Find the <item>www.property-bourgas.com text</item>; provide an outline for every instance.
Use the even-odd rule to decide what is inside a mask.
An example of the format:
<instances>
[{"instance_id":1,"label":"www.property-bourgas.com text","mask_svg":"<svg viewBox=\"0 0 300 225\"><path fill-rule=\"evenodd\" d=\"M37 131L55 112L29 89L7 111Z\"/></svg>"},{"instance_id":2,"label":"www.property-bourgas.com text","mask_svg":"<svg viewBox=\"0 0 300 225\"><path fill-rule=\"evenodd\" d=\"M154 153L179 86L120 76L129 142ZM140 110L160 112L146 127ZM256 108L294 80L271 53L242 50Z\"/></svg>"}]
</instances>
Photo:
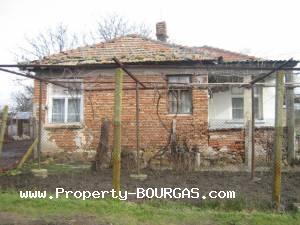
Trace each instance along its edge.
<instances>
[{"instance_id":1,"label":"www.property-bourgas.com text","mask_svg":"<svg viewBox=\"0 0 300 225\"><path fill-rule=\"evenodd\" d=\"M56 188L55 193L50 195L48 195L47 191L19 191L20 198L27 199L42 199L49 198L47 199L61 198L72 198L84 200L89 199L103 199L109 197L122 200L127 200L129 196L138 199L152 198L163 199L182 199L186 198L193 199L204 199L208 198L213 199L234 199L236 196L235 191L215 191L213 190L204 195L201 196L199 188L136 188L135 192L121 191L118 193L114 190L107 191L103 190L99 191L70 191L63 188Z\"/></svg>"}]
</instances>

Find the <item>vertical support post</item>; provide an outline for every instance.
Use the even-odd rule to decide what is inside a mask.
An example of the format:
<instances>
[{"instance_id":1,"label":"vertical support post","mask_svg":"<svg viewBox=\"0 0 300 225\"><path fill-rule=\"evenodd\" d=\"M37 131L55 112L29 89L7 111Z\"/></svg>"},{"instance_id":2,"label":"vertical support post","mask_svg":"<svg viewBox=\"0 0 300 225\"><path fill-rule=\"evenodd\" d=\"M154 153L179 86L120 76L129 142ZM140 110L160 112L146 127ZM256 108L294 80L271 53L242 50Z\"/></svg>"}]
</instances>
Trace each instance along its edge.
<instances>
[{"instance_id":1,"label":"vertical support post","mask_svg":"<svg viewBox=\"0 0 300 225\"><path fill-rule=\"evenodd\" d=\"M41 138L42 134L41 136L42 128L42 81L40 81L39 84L39 113L38 134L38 167L40 168L41 152Z\"/></svg>"},{"instance_id":2,"label":"vertical support post","mask_svg":"<svg viewBox=\"0 0 300 225\"><path fill-rule=\"evenodd\" d=\"M140 121L139 120L139 87L137 81L136 83L136 142L137 158L137 173L139 176L140 172L140 142L139 125Z\"/></svg>"},{"instance_id":3,"label":"vertical support post","mask_svg":"<svg viewBox=\"0 0 300 225\"><path fill-rule=\"evenodd\" d=\"M255 176L255 88L252 84L251 91L251 179L254 180Z\"/></svg>"},{"instance_id":4,"label":"vertical support post","mask_svg":"<svg viewBox=\"0 0 300 225\"><path fill-rule=\"evenodd\" d=\"M36 126L37 124L36 117L33 117L32 120L32 127L33 125L32 129L33 133L32 134L32 138L33 140L37 139L38 141L38 137L37 133L38 134L37 130L37 126ZM36 159L38 158L37 145L35 145L33 152L33 158Z\"/></svg>"},{"instance_id":5,"label":"vertical support post","mask_svg":"<svg viewBox=\"0 0 300 225\"><path fill-rule=\"evenodd\" d=\"M244 117L245 137L245 163L248 169L250 170L251 168L251 162L252 162L251 158L252 154L251 155L252 145L252 122L251 124L252 119L252 115L251 111L252 107L251 88L244 88ZM249 75L250 76L245 76L243 82L245 83L249 83L251 80L251 76Z\"/></svg>"},{"instance_id":6,"label":"vertical support post","mask_svg":"<svg viewBox=\"0 0 300 225\"><path fill-rule=\"evenodd\" d=\"M287 142L288 140L287 149L287 157L289 165L292 165L295 159L295 121L294 102L294 87L292 86L288 86L286 90L286 106L287 113L286 111L287 131ZM290 72L286 73L286 82L289 83L293 83L294 79L293 78L293 72Z\"/></svg>"},{"instance_id":7,"label":"vertical support post","mask_svg":"<svg viewBox=\"0 0 300 225\"><path fill-rule=\"evenodd\" d=\"M8 115L8 107L9 106L5 105L2 112L2 120L1 124L0 137L0 157L1 159L3 145L4 141L4 139L6 128L7 121Z\"/></svg>"},{"instance_id":8,"label":"vertical support post","mask_svg":"<svg viewBox=\"0 0 300 225\"><path fill-rule=\"evenodd\" d=\"M279 210L280 206L281 188L281 170L282 152L283 130L283 109L284 87L284 73L283 71L279 71L276 77L276 98L275 105L276 103L275 110L275 139L274 154L273 183L273 201L275 205L276 210Z\"/></svg>"},{"instance_id":9,"label":"vertical support post","mask_svg":"<svg viewBox=\"0 0 300 225\"><path fill-rule=\"evenodd\" d=\"M113 147L113 182L112 180L113 185L113 189L119 194L120 189L121 157L121 120L122 98L122 89L123 73L122 69L118 68L117 70L116 68L115 80L115 84L114 105L114 120L113 122L114 126Z\"/></svg>"}]
</instances>

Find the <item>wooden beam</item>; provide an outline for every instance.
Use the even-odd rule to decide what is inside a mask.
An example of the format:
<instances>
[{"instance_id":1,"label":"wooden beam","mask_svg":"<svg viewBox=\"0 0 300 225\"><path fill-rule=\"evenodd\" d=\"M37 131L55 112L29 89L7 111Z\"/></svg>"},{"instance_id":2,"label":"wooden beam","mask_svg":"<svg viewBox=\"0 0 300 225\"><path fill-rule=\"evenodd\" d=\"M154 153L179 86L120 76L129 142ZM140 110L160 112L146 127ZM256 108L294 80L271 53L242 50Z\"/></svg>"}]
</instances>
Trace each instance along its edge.
<instances>
[{"instance_id":1,"label":"wooden beam","mask_svg":"<svg viewBox=\"0 0 300 225\"><path fill-rule=\"evenodd\" d=\"M29 156L31 155L34 149L38 143L38 138L36 138L32 144L28 149L19 162L17 166L18 169L22 167L24 163L28 160Z\"/></svg>"},{"instance_id":2,"label":"wooden beam","mask_svg":"<svg viewBox=\"0 0 300 225\"><path fill-rule=\"evenodd\" d=\"M132 79L138 83L144 88L146 88L146 86L135 77L131 72L127 70L123 64L115 57L114 56L113 61L117 62L115 63L118 64L119 67L123 69L122 70L126 72Z\"/></svg>"}]
</instances>

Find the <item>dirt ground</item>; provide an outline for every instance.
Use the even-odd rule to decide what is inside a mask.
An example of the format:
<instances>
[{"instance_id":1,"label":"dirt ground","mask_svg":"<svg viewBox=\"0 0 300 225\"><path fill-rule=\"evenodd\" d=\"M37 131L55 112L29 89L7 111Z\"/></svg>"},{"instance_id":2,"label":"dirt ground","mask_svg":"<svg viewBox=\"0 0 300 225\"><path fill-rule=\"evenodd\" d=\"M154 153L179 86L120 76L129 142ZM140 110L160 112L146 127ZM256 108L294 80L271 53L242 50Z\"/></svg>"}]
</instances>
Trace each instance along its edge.
<instances>
[{"instance_id":1,"label":"dirt ground","mask_svg":"<svg viewBox=\"0 0 300 225\"><path fill-rule=\"evenodd\" d=\"M250 174L246 172L190 172L180 173L168 170L164 171L149 171L142 171L148 174L148 178L144 181L140 181L130 178L128 173L123 173L121 177L122 189L134 192L137 187L150 188L199 188L202 194L208 194L210 190L221 191L232 190L236 192L236 197L245 199L251 202L270 202L272 191L272 174L269 172L257 172L257 177L262 178L258 181L254 182L250 180ZM0 190L37 190L54 192L57 187L63 188L70 191L83 190L95 191L108 190L112 189L111 180L112 174L111 170L107 169L100 172L92 172L88 170L84 170L79 172L51 174L45 179L35 177L29 174L14 176L0 176ZM287 210L293 202L300 202L300 171L296 172L284 172L282 175L282 203ZM193 200L194 203L199 203L201 200Z\"/></svg>"},{"instance_id":2,"label":"dirt ground","mask_svg":"<svg viewBox=\"0 0 300 225\"><path fill-rule=\"evenodd\" d=\"M2 154L0 160L0 170L6 170L13 167L22 157L33 142L33 140L25 140L15 141L11 140L4 143L3 148Z\"/></svg>"}]
</instances>

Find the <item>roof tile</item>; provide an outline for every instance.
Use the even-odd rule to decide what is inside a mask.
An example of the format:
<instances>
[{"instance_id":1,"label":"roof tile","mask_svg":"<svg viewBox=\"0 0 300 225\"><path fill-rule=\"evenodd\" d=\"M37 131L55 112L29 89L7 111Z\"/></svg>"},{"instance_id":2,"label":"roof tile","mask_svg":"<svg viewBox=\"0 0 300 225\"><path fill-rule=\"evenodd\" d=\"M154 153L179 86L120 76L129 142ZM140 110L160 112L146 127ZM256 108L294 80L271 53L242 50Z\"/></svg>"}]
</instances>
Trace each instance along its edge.
<instances>
[{"instance_id":1,"label":"roof tile","mask_svg":"<svg viewBox=\"0 0 300 225\"><path fill-rule=\"evenodd\" d=\"M255 60L255 57L253 57L216 48L206 46L200 47L189 47L167 43L146 38L136 35L129 35L121 37L112 40L89 46L81 47L56 54L54 54L37 61L32 62L36 64L66 64L70 65L87 64L102 64L113 63L112 58L115 57L120 58L122 62L126 63L145 62L181 61L190 60L214 60L221 56L222 56L225 61Z\"/></svg>"}]
</instances>

